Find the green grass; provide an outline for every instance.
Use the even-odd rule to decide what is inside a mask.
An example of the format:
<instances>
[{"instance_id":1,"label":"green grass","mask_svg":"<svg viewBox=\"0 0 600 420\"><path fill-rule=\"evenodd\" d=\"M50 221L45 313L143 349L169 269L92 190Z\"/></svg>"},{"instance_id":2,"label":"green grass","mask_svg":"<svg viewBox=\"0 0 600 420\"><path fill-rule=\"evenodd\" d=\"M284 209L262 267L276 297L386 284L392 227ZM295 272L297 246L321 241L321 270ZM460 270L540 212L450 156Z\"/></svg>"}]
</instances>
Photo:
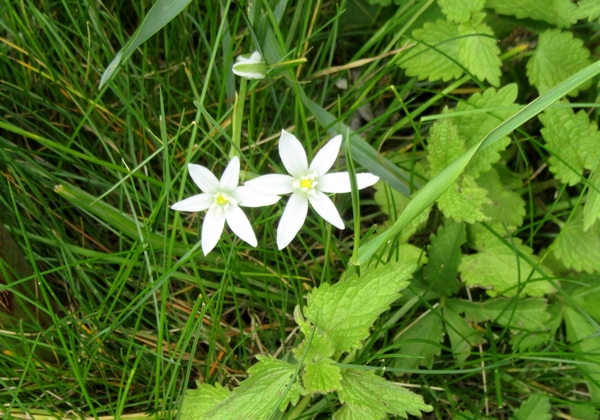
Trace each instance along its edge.
<instances>
[{"instance_id":1,"label":"green grass","mask_svg":"<svg viewBox=\"0 0 600 420\"><path fill-rule=\"evenodd\" d=\"M2 290L12 302L0 319L0 406L6 418L79 418L83 417L126 418L175 418L186 389L197 381L237 387L258 355L273 354L281 357L300 339L291 315L295 306L304 302L307 291L324 283L335 283L348 267L353 247L351 195L339 195L334 200L348 227L339 232L310 211L306 224L290 247L276 251L275 229L286 199L272 209L247 209L259 240L254 249L226 231L213 253L203 256L198 244L202 215L170 211L171 204L198 191L187 175L186 163L199 163L220 174L226 165L231 144L232 117L237 80L229 70L236 55L250 50L252 37L241 9L227 2L194 2L177 18L136 50L105 89L97 91L102 72L146 16L153 2L1 0L0 7L0 191L0 254L14 273L0 272L1 277L20 279ZM355 129L365 141L391 159L398 150L411 150L410 160L398 165L422 185L413 168L424 157L423 147L431 122L419 118L441 113L444 105L452 106L471 94L458 88L479 88L466 77L452 84L421 82L405 77L392 53L411 23L425 11L422 3L384 11L351 1L338 3L308 1L288 3L278 37L289 53L286 60L306 57L306 63L290 63L296 81L283 69L274 68L268 81L249 83L242 143L242 170L260 174L282 169L276 145L280 129L293 130L311 155L331 137L302 101L300 90L346 125L368 103L376 116ZM487 342L458 368L446 340L433 367L390 378L410 384L435 410L427 418L450 419L465 411L506 419L533 392L549 395L555 415L594 409L583 376L577 368L577 355L561 327L550 344L535 352L517 353L507 344L510 333L496 325L480 324ZM539 251L558 234L551 222L565 220L583 192L563 189L548 176L528 182L521 192L528 202L528 217L518 236ZM441 316L438 302L406 297L380 318L369 341L354 356L352 363L380 366L395 346L395 337L429 310ZM525 135L517 134L507 153L512 170L530 175L548 156ZM387 220L369 190L361 194L361 225L364 233ZM335 401L316 397L302 418L328 418L335 410ZM425 250L442 217L438 211L410 242ZM525 51L505 58L506 75L522 73ZM378 56L355 72L336 66ZM526 104L535 98L534 90L523 85L519 101ZM533 123L521 131L537 137L540 128ZM344 91L334 85L344 77L350 86ZM473 290L474 301L484 293ZM265 11L277 4L264 2Z\"/></svg>"}]
</instances>

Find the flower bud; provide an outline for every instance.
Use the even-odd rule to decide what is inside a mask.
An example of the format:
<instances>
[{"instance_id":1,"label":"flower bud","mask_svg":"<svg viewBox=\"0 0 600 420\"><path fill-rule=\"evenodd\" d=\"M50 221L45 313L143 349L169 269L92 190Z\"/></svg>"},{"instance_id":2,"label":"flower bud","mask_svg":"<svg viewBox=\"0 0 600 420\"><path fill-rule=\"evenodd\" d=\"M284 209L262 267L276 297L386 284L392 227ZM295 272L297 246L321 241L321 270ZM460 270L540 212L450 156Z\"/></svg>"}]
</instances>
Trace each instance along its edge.
<instances>
[{"instance_id":1,"label":"flower bud","mask_svg":"<svg viewBox=\"0 0 600 420\"><path fill-rule=\"evenodd\" d=\"M264 79L267 70L266 65L261 55L257 50L254 53L241 55L237 57L232 69L234 74L249 79Z\"/></svg>"}]
</instances>

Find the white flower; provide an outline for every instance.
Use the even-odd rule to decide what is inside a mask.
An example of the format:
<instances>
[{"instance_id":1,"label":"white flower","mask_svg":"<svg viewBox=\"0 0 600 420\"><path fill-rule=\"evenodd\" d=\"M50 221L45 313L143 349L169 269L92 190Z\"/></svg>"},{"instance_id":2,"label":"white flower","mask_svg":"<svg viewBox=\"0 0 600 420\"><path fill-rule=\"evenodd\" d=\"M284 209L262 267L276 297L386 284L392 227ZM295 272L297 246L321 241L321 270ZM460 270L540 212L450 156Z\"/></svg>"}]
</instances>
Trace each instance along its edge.
<instances>
[{"instance_id":1,"label":"white flower","mask_svg":"<svg viewBox=\"0 0 600 420\"><path fill-rule=\"evenodd\" d=\"M290 175L274 174L261 176L245 183L247 187L262 193L279 194L292 194L285 208L277 230L277 243L280 250L290 243L302 226L306 218L309 202L316 212L324 219L340 229L344 229L344 224L339 213L331 200L325 193L346 193L351 191L350 175L346 172L326 174L337 158L342 141L342 136L338 135L332 139L318 152L309 167L306 154L301 144L296 137L282 129L279 145L279 151L283 164ZM361 189L375 184L379 178L369 173L357 174L358 189Z\"/></svg>"},{"instance_id":2,"label":"white flower","mask_svg":"<svg viewBox=\"0 0 600 420\"><path fill-rule=\"evenodd\" d=\"M238 56L235 63L232 68L234 74L249 79L264 79L266 74L267 69L266 64L258 51L256 51L250 55L247 54Z\"/></svg>"},{"instance_id":3,"label":"white flower","mask_svg":"<svg viewBox=\"0 0 600 420\"><path fill-rule=\"evenodd\" d=\"M200 165L188 164L189 173L195 183L203 192L173 204L171 208L179 211L198 212L208 209L202 228L201 239L204 255L208 254L216 245L224 228L225 220L235 235L256 248L257 240L247 216L238 206L257 207L271 205L277 202L280 197L273 194L259 194L243 186L238 186L240 169L239 157L235 156L231 159L224 172L220 181L216 178L210 170Z\"/></svg>"}]
</instances>

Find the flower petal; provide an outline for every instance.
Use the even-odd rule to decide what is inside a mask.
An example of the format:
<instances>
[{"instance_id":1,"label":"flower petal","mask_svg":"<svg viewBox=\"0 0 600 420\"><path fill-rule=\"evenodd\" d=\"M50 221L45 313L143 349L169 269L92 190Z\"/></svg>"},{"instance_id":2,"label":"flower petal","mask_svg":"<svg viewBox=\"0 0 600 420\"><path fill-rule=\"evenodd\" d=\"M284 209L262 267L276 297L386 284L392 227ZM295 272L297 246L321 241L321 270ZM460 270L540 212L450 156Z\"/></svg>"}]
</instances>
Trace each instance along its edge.
<instances>
[{"instance_id":1,"label":"flower petal","mask_svg":"<svg viewBox=\"0 0 600 420\"><path fill-rule=\"evenodd\" d=\"M236 188L239 182L240 164L239 158L235 155L230 161L222 175L219 185L219 190L228 193L232 193Z\"/></svg>"},{"instance_id":2,"label":"flower petal","mask_svg":"<svg viewBox=\"0 0 600 420\"><path fill-rule=\"evenodd\" d=\"M215 247L222 233L225 222L225 216L219 207L216 206L209 209L203 223L201 235L202 249L205 256Z\"/></svg>"},{"instance_id":3,"label":"flower petal","mask_svg":"<svg viewBox=\"0 0 600 420\"><path fill-rule=\"evenodd\" d=\"M294 191L293 182L294 182L294 178L288 175L282 174L270 174L268 175L263 175L248 181L244 185L252 190L266 194L287 194Z\"/></svg>"},{"instance_id":4,"label":"flower petal","mask_svg":"<svg viewBox=\"0 0 600 420\"><path fill-rule=\"evenodd\" d=\"M346 172L341 172L339 173L331 173L323 175L318 181L317 190L327 193L347 193L351 191L351 187L349 174ZM369 173L356 174L357 179L358 189L362 189L375 184L378 180L380 178Z\"/></svg>"},{"instance_id":5,"label":"flower petal","mask_svg":"<svg viewBox=\"0 0 600 420\"><path fill-rule=\"evenodd\" d=\"M233 232L240 238L255 248L257 245L257 240L250 223L247 217L241 209L237 206L230 206L225 212L225 216L227 223Z\"/></svg>"},{"instance_id":6,"label":"flower petal","mask_svg":"<svg viewBox=\"0 0 600 420\"><path fill-rule=\"evenodd\" d=\"M308 172L310 173L317 172L317 177L320 177L329 171L337 159L342 141L342 135L338 135L333 138L324 146L321 149L315 156L309 167Z\"/></svg>"},{"instance_id":7,"label":"flower petal","mask_svg":"<svg viewBox=\"0 0 600 420\"><path fill-rule=\"evenodd\" d=\"M259 207L271 205L276 203L280 198L280 196L272 194L266 194L255 191L249 188L244 186L239 186L232 194L234 198L238 201L238 205L246 207Z\"/></svg>"},{"instance_id":8,"label":"flower petal","mask_svg":"<svg viewBox=\"0 0 600 420\"><path fill-rule=\"evenodd\" d=\"M277 243L279 250L280 250L287 246L294 238L304 223L308 209L308 200L305 194L300 192L292 194L285 208L277 230Z\"/></svg>"},{"instance_id":9,"label":"flower petal","mask_svg":"<svg viewBox=\"0 0 600 420\"><path fill-rule=\"evenodd\" d=\"M190 197L173 204L170 209L181 211L192 212L197 212L202 211L207 209L211 206L214 201L214 197L209 194L204 193L196 195Z\"/></svg>"},{"instance_id":10,"label":"flower petal","mask_svg":"<svg viewBox=\"0 0 600 420\"><path fill-rule=\"evenodd\" d=\"M308 166L306 154L299 140L295 136L284 130L283 129L279 142L279 154L286 169L293 177L298 178L307 174Z\"/></svg>"},{"instance_id":11,"label":"flower petal","mask_svg":"<svg viewBox=\"0 0 600 420\"><path fill-rule=\"evenodd\" d=\"M314 209L322 218L330 223L340 229L344 229L345 227L343 222L338 211L333 203L330 198L321 192L316 190L317 197L309 196L308 198L311 204Z\"/></svg>"},{"instance_id":12,"label":"flower petal","mask_svg":"<svg viewBox=\"0 0 600 420\"><path fill-rule=\"evenodd\" d=\"M219 181L210 170L200 165L194 164L188 164L188 171L194 182L203 192L211 194L216 192L219 188Z\"/></svg>"}]
</instances>

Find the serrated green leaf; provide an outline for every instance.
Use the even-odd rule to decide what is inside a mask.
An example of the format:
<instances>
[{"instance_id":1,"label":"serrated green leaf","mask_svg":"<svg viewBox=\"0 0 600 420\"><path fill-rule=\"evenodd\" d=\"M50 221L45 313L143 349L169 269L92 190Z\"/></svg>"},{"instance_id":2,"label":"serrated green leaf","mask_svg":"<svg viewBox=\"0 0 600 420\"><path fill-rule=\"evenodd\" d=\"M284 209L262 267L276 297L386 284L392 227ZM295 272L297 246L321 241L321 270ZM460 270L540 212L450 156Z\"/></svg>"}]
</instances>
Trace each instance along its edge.
<instances>
[{"instance_id":1,"label":"serrated green leaf","mask_svg":"<svg viewBox=\"0 0 600 420\"><path fill-rule=\"evenodd\" d=\"M415 263L388 263L376 269L367 268L360 277L356 274L349 278L332 285L324 284L312 291L308 296L308 304L304 309L305 316L314 325L324 331L334 344L336 352L349 351L354 348L360 348L362 340L369 336L369 329L382 312L388 309L390 304L400 297L399 292L408 285L408 281L416 267ZM348 319L348 314L352 314L352 318Z\"/></svg>"},{"instance_id":2,"label":"serrated green leaf","mask_svg":"<svg viewBox=\"0 0 600 420\"><path fill-rule=\"evenodd\" d=\"M213 386L209 384L198 384L198 389L188 389L181 407L181 411L180 420L199 420L203 419L205 414L223 400L228 397L230 391L219 384Z\"/></svg>"},{"instance_id":3,"label":"serrated green leaf","mask_svg":"<svg viewBox=\"0 0 600 420\"><path fill-rule=\"evenodd\" d=\"M447 17L451 21L459 23L462 23L470 20L472 14L482 10L485 4L485 0L437 0L438 3L442 11Z\"/></svg>"},{"instance_id":4,"label":"serrated green leaf","mask_svg":"<svg viewBox=\"0 0 600 420\"><path fill-rule=\"evenodd\" d=\"M250 419L266 419L276 407L281 396L286 389L295 371L295 366L271 357L258 357L260 361L248 370L250 376L226 398L205 414L204 418L213 420Z\"/></svg>"},{"instance_id":5,"label":"serrated green leaf","mask_svg":"<svg viewBox=\"0 0 600 420\"><path fill-rule=\"evenodd\" d=\"M489 26L481 22L485 16L485 13L478 13L474 15L472 20L461 24L459 27L459 33L462 37L459 42L459 57L460 63L464 65L470 73L482 81L486 80L492 85L498 87L500 83L501 69L500 50L497 45L497 41L494 37L494 32Z\"/></svg>"},{"instance_id":6,"label":"serrated green leaf","mask_svg":"<svg viewBox=\"0 0 600 420\"><path fill-rule=\"evenodd\" d=\"M551 339L555 336L557 329L561 326L563 318L563 305L559 303L553 303L548 308L548 312L550 315L550 320L546 323L547 331L535 331L531 332L527 331L520 332L512 335L509 342L514 349L521 352L536 350L550 342Z\"/></svg>"},{"instance_id":7,"label":"serrated green leaf","mask_svg":"<svg viewBox=\"0 0 600 420\"><path fill-rule=\"evenodd\" d=\"M361 419L365 420L374 419L380 420L386 418L386 413L406 418L408 414L420 417L422 412L432 412L432 407L424 403L423 398L403 388L399 385L381 378L370 371L347 369L342 369L342 389L338 391L338 396L345 407L334 415L334 419Z\"/></svg>"},{"instance_id":8,"label":"serrated green leaf","mask_svg":"<svg viewBox=\"0 0 600 420\"><path fill-rule=\"evenodd\" d=\"M534 395L536 394L528 396L530 397L514 412L514 420L551 420L552 416L551 411L551 405L548 397L544 395Z\"/></svg>"},{"instance_id":9,"label":"serrated green leaf","mask_svg":"<svg viewBox=\"0 0 600 420\"><path fill-rule=\"evenodd\" d=\"M511 239L514 246L505 244L492 233L488 231L479 233L476 240L480 248L478 253L463 257L459 269L462 279L468 286L485 288L488 295L493 296L501 295L508 296L513 296L517 293L533 296L542 296L548 293L553 293L555 290L547 280L539 280L543 277L523 258L519 257L517 253L522 254L535 264L540 259L533 255L532 249L522 244L521 240L517 238ZM552 277L550 270L545 268L548 275Z\"/></svg>"},{"instance_id":10,"label":"serrated green leaf","mask_svg":"<svg viewBox=\"0 0 600 420\"><path fill-rule=\"evenodd\" d=\"M462 255L461 251L461 247L466 241L466 232L464 224L455 222L450 219L446 219L444 225L440 226L436 234L431 237L431 244L428 249L429 257L429 261L423 271L425 280L432 285L433 289L442 296L449 296L458 291L459 285L457 280L458 270Z\"/></svg>"},{"instance_id":11,"label":"serrated green leaf","mask_svg":"<svg viewBox=\"0 0 600 420\"><path fill-rule=\"evenodd\" d=\"M587 18L589 22L597 19L600 15L600 2L597 0L583 0L578 2L577 6L578 6L575 16L578 20Z\"/></svg>"},{"instance_id":12,"label":"serrated green leaf","mask_svg":"<svg viewBox=\"0 0 600 420\"><path fill-rule=\"evenodd\" d=\"M415 369L421 365L431 369L435 355L439 355L441 351L441 347L438 343L442 342L444 337L443 332L443 323L439 316L430 312L416 322L405 332L394 341L397 348L396 353L401 355L416 356L419 357L403 357L395 359L392 364L394 368L407 369Z\"/></svg>"},{"instance_id":13,"label":"serrated green leaf","mask_svg":"<svg viewBox=\"0 0 600 420\"><path fill-rule=\"evenodd\" d=\"M586 201L583 208L583 219L584 217L583 227L584 231L588 231L600 217L600 163L599 165L589 178L589 189Z\"/></svg>"},{"instance_id":14,"label":"serrated green leaf","mask_svg":"<svg viewBox=\"0 0 600 420\"><path fill-rule=\"evenodd\" d=\"M582 181L583 169L594 169L600 158L600 135L596 123L590 121L586 113L582 110L575 114L571 108L550 108L539 115L539 119L544 125L541 132L547 145L548 150L552 155L549 159L550 171L562 182L572 186Z\"/></svg>"},{"instance_id":15,"label":"serrated green leaf","mask_svg":"<svg viewBox=\"0 0 600 420\"><path fill-rule=\"evenodd\" d=\"M515 114L516 110L506 109L483 114L475 113L458 116L453 119L454 123L458 126L459 133L465 140L467 149L476 144L502 122L508 119ZM472 95L467 102L458 102L457 111L465 112L471 110L480 110L490 108L496 108L509 107L515 103L518 93L518 88L516 84L510 84L500 89L490 88L483 92ZM510 137L503 137L486 149L475 154L465 171L476 178L483 172L491 170L491 165L500 159L499 152L505 149L510 142Z\"/></svg>"},{"instance_id":16,"label":"serrated green leaf","mask_svg":"<svg viewBox=\"0 0 600 420\"><path fill-rule=\"evenodd\" d=\"M333 360L325 358L315 363L309 363L304 366L305 371L302 377L304 388L307 393L313 394L318 392L321 393L328 393L340 389L342 377L340 368L333 364Z\"/></svg>"},{"instance_id":17,"label":"serrated green leaf","mask_svg":"<svg viewBox=\"0 0 600 420\"><path fill-rule=\"evenodd\" d=\"M496 169L492 167L492 170L485 175L477 179L477 184L482 188L487 189L487 197L490 201L490 205L484 205L483 210L484 215L488 217L490 224L499 224L514 227L519 227L523 224L523 219L526 213L525 206L525 202L518 193L516 193L503 184Z\"/></svg>"},{"instance_id":18,"label":"serrated green leaf","mask_svg":"<svg viewBox=\"0 0 600 420\"><path fill-rule=\"evenodd\" d=\"M491 321L495 322L504 327L507 327L515 331L545 331L550 315L547 311L547 300L540 298L514 299L496 298L480 303L471 302L464 300L454 299L448 300L447 305L452 309L458 313L464 313L467 321L481 323L479 322Z\"/></svg>"},{"instance_id":19,"label":"serrated green leaf","mask_svg":"<svg viewBox=\"0 0 600 420\"><path fill-rule=\"evenodd\" d=\"M484 343L485 341L480 332L470 326L468 322L449 307L445 307L443 310L444 320L446 331L450 339L453 354L456 359L459 366L462 366L471 352L472 347Z\"/></svg>"},{"instance_id":20,"label":"serrated green leaf","mask_svg":"<svg viewBox=\"0 0 600 420\"><path fill-rule=\"evenodd\" d=\"M453 23L442 20L438 20L434 23L426 22L423 27L412 32L413 38L420 43L414 47L407 51L399 63L399 66L405 69L407 76L416 76L420 80L427 79L431 81L441 80L448 81L463 75L463 69L457 64L459 61L459 30L458 25Z\"/></svg>"},{"instance_id":21,"label":"serrated green leaf","mask_svg":"<svg viewBox=\"0 0 600 420\"><path fill-rule=\"evenodd\" d=\"M587 66L591 63L589 50L583 46L583 42L577 38L573 38L572 32L563 32L557 29L548 30L540 34L537 47L527 64L527 75L531 84L537 88L539 93L543 94L556 85ZM577 96L579 89L584 90L588 88L592 84L588 82L569 92L570 96Z\"/></svg>"},{"instance_id":22,"label":"serrated green leaf","mask_svg":"<svg viewBox=\"0 0 600 420\"><path fill-rule=\"evenodd\" d=\"M458 222L474 223L478 221L488 220L483 211L483 206L490 206L490 201L486 196L488 192L484 189L479 187L473 177L465 174L438 199L438 206L446 218L451 218Z\"/></svg>"},{"instance_id":23,"label":"serrated green leaf","mask_svg":"<svg viewBox=\"0 0 600 420\"><path fill-rule=\"evenodd\" d=\"M304 355L306 346L310 344L310 348L306 352L305 361L311 362L330 357L335 353L335 345L325 332L318 328L314 332L312 331L313 327L310 322L304 319L299 305L297 305L294 310L294 318L300 329L306 338L300 345L292 350L293 353L297 360L300 360ZM309 336L311 338L309 344Z\"/></svg>"},{"instance_id":24,"label":"serrated green leaf","mask_svg":"<svg viewBox=\"0 0 600 420\"><path fill-rule=\"evenodd\" d=\"M587 231L583 231L583 213L580 209L563 228L555 241L553 249L555 257L561 261L568 268L574 269L579 272L583 271L591 273L600 271L600 224L596 223Z\"/></svg>"},{"instance_id":25,"label":"serrated green leaf","mask_svg":"<svg viewBox=\"0 0 600 420\"><path fill-rule=\"evenodd\" d=\"M600 381L600 337L597 330L579 313L570 307L565 307L565 322L567 330L567 338L573 345L573 350L577 353L573 356L580 360L591 364L576 364L577 368L587 377L588 388L590 392L592 401L597 403L600 402L600 387L598 384Z\"/></svg>"},{"instance_id":26,"label":"serrated green leaf","mask_svg":"<svg viewBox=\"0 0 600 420\"><path fill-rule=\"evenodd\" d=\"M448 118L435 122L430 130L430 134L427 140L428 146L427 160L429 161L431 169L433 175L436 175L458 158L466 149L464 139L460 137L457 126Z\"/></svg>"},{"instance_id":27,"label":"serrated green leaf","mask_svg":"<svg viewBox=\"0 0 600 420\"><path fill-rule=\"evenodd\" d=\"M524 18L528 18L545 21L559 27L568 27L575 23L577 19L575 17L576 9L576 5L569 0L521 0L517 1L511 0L487 0L486 6L493 9L500 14L513 15L520 19Z\"/></svg>"}]
</instances>

